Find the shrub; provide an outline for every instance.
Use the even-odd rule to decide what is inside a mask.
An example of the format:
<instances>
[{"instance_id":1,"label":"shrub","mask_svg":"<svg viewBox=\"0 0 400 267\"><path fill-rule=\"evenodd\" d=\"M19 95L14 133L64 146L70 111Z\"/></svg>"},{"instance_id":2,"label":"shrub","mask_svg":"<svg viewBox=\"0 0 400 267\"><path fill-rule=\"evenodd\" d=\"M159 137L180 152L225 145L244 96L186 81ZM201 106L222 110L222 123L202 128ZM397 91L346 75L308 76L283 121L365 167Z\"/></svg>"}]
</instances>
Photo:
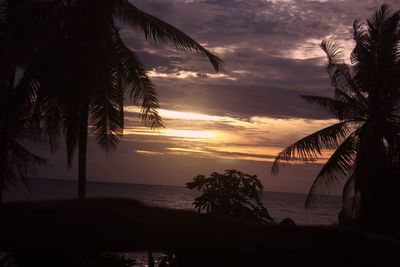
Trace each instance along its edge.
<instances>
[{"instance_id":1,"label":"shrub","mask_svg":"<svg viewBox=\"0 0 400 267\"><path fill-rule=\"evenodd\" d=\"M210 177L206 177L202 175L195 176L193 181L186 184L187 188L191 190L196 189L203 192L200 196L196 198L193 204L200 213L204 213L220 215L226 215L234 217L238 219L255 222L271 223L273 220L270 216L267 210L262 203L262 197L263 187L256 175L249 175L233 169L231 170L226 170L224 174L220 174L216 172L212 173Z\"/></svg>"}]
</instances>

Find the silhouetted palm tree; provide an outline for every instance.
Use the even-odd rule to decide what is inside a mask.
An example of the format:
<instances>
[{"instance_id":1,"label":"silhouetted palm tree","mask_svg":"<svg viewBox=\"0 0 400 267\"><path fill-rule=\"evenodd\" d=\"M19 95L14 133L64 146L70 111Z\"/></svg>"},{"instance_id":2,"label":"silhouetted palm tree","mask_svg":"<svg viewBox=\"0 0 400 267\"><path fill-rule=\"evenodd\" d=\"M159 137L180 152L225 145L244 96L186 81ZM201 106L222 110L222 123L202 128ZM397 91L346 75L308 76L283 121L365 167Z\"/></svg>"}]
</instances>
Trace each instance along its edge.
<instances>
[{"instance_id":1,"label":"silhouetted palm tree","mask_svg":"<svg viewBox=\"0 0 400 267\"><path fill-rule=\"evenodd\" d=\"M25 184L25 176L33 170L34 165L44 164L45 160L29 151L26 147L24 143L30 141L40 141L40 136L37 130L33 128L31 118L31 106L26 104L21 103L19 94L9 84L5 85L2 79L0 87L0 98L2 103L0 105L0 193L0 203L3 198L3 192L9 190L10 186L15 187L18 185L17 179L21 179Z\"/></svg>"},{"instance_id":2,"label":"silhouetted palm tree","mask_svg":"<svg viewBox=\"0 0 400 267\"><path fill-rule=\"evenodd\" d=\"M3 192L9 190L10 187L16 187L20 178L26 185L25 177L36 165L44 164L45 160L29 151L23 143L40 141L41 137L40 132L32 119L32 111L33 107L30 102L30 95L25 91L20 90L15 87L15 83L17 66L20 66L24 53L15 41L16 37L12 29L8 26L2 13L0 15L0 54L1 58L0 67L0 97L1 101L0 108L0 203L3 199Z\"/></svg>"},{"instance_id":3,"label":"silhouetted palm tree","mask_svg":"<svg viewBox=\"0 0 400 267\"><path fill-rule=\"evenodd\" d=\"M222 61L181 31L155 17L140 10L126 0L71 0L67 1L55 0L45 1L19 0L22 4L14 8L19 12L10 12L16 15L23 14L28 17L39 16L39 22L32 31L39 44L30 60L25 67L24 75L19 85L37 94L38 112L46 117L44 125L47 130L53 132L63 131L65 135L69 166L75 149L79 148L79 198L85 198L86 160L88 125L100 146L107 151L116 147L123 128L123 108L124 94L127 94L133 103L141 106L141 117L146 126L157 128L163 125L157 110L159 106L156 92L142 64L137 57L125 44L121 38L115 21L118 21L140 30L146 38L162 45L171 44L179 49L199 51L206 55L217 71Z\"/></svg>"},{"instance_id":4,"label":"silhouetted palm tree","mask_svg":"<svg viewBox=\"0 0 400 267\"><path fill-rule=\"evenodd\" d=\"M343 49L339 43L323 41L321 47L326 52L329 63L327 69L330 75L335 94L334 98L315 96L301 96L307 101L318 105L330 111L334 116L339 122L309 135L283 150L276 158L271 171L277 174L280 164L291 160L314 161L319 157L324 149L333 150L333 153L320 171L312 185L306 200L306 208L314 203L318 194L327 193L345 179L344 200L351 199L356 207L356 216L359 226L378 232L392 231L398 224L399 208L400 204L398 194L399 187L400 153L400 51L399 42L400 12L392 12L385 4L365 23L354 21L354 33L355 47L351 54L351 68L345 63ZM345 202L345 207L350 206Z\"/></svg>"}]
</instances>

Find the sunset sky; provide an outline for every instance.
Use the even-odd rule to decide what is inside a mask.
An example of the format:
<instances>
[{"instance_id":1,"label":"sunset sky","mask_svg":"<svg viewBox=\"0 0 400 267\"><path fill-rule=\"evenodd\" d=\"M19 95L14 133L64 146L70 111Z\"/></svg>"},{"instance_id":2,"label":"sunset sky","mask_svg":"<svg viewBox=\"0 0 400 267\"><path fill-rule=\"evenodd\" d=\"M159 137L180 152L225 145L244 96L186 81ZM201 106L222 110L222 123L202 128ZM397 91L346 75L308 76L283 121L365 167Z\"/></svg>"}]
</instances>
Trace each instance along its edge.
<instances>
[{"instance_id":1,"label":"sunset sky","mask_svg":"<svg viewBox=\"0 0 400 267\"><path fill-rule=\"evenodd\" d=\"M328 75L325 71L326 58L318 44L324 39L341 40L349 56L352 45L352 24L355 19L368 17L384 1L290 0L131 0L137 7L164 20L182 30L224 60L224 71L215 74L211 65L203 55L176 50L171 47L162 48L144 40L140 32L123 26L120 31L129 47L137 53L147 68L159 94L162 114L166 128L152 131L142 126L137 116L137 108L127 103L125 110L126 118L124 136L116 151L106 155L90 139L88 153L88 180L150 184L183 185L197 175L234 168L250 174L257 174L267 191L307 192L321 164L298 164L284 168L279 176L270 176L271 162L280 150L302 137L334 122L327 113L303 101L298 95L307 94L329 96L333 93ZM77 175L77 161L71 170L67 170L65 150L61 140L58 153L52 156L42 148L38 148L53 166L39 168L36 177L68 179L75 179ZM385 1L394 9L400 9L400 3L395 0Z\"/></svg>"}]
</instances>

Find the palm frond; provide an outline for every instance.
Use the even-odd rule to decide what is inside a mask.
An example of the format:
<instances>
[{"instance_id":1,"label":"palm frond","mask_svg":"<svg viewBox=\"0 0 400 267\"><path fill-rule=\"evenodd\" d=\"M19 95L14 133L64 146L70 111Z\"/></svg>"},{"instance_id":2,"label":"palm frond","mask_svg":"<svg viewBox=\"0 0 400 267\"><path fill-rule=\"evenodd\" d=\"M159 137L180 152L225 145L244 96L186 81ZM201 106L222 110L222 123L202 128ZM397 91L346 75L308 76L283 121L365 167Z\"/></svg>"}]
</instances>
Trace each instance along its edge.
<instances>
[{"instance_id":1,"label":"palm frond","mask_svg":"<svg viewBox=\"0 0 400 267\"><path fill-rule=\"evenodd\" d=\"M128 94L134 104L140 104L141 108L141 113L140 115L142 120L145 125L151 128L155 128L164 127L161 117L158 113L159 106L158 97L154 87L142 64L135 54L125 45L118 35L115 35L114 44L116 50L119 58L121 58L119 67L121 76L119 78L124 89Z\"/></svg>"},{"instance_id":2,"label":"palm frond","mask_svg":"<svg viewBox=\"0 0 400 267\"><path fill-rule=\"evenodd\" d=\"M44 99L38 99L35 104L38 114L32 116L35 118L39 118L39 122L38 125L41 125L42 129L43 136L47 139L50 145L50 148L53 153L56 152L57 147L58 143L58 138L60 135L62 127L62 123L63 113L60 107L54 99L46 99L44 96Z\"/></svg>"},{"instance_id":3,"label":"palm frond","mask_svg":"<svg viewBox=\"0 0 400 267\"><path fill-rule=\"evenodd\" d=\"M15 140L10 140L9 144L10 148L9 147L10 153L10 162L9 160L10 168L14 169L13 173L18 174L18 178L21 179L25 185L29 190L29 187L26 179L26 175L34 171L36 166L41 165L46 165L48 161L44 158L34 154L18 142ZM10 186L16 187L16 179L7 179Z\"/></svg>"},{"instance_id":4,"label":"palm frond","mask_svg":"<svg viewBox=\"0 0 400 267\"><path fill-rule=\"evenodd\" d=\"M342 180L348 177L348 175L353 169L356 156L357 155L358 139L355 132L348 137L342 143L335 151L324 165L317 176L312 185L307 196L305 204L306 208L310 208L315 202L319 194L323 194L330 193L332 189L339 185Z\"/></svg>"},{"instance_id":5,"label":"palm frond","mask_svg":"<svg viewBox=\"0 0 400 267\"><path fill-rule=\"evenodd\" d=\"M1 2L0 0L0 28L3 23L6 17L7 17L8 1L6 1L2 0Z\"/></svg>"},{"instance_id":6,"label":"palm frond","mask_svg":"<svg viewBox=\"0 0 400 267\"><path fill-rule=\"evenodd\" d=\"M0 173L0 182L2 185L4 191L9 191L10 187L14 187L14 189L17 185L17 182L18 176L9 159L5 158L6 159L2 159L2 163L0 165L1 170Z\"/></svg>"},{"instance_id":7,"label":"palm frond","mask_svg":"<svg viewBox=\"0 0 400 267\"><path fill-rule=\"evenodd\" d=\"M342 45L338 42L334 42L327 40L323 40L320 45L321 49L326 53L328 60L328 69L337 65L345 64L345 56Z\"/></svg>"},{"instance_id":8,"label":"palm frond","mask_svg":"<svg viewBox=\"0 0 400 267\"><path fill-rule=\"evenodd\" d=\"M400 18L400 11L392 12L387 5L382 5L380 9L375 12L374 15L369 18L365 24L355 20L354 27L354 38L356 42L356 46L352 52L351 59L354 66L354 79L364 91L368 93L371 98L379 98L378 94L387 95L398 95L398 90L399 82L397 73L390 71L396 67L397 61L396 56L398 49ZM397 81L393 84L393 79Z\"/></svg>"},{"instance_id":9,"label":"palm frond","mask_svg":"<svg viewBox=\"0 0 400 267\"><path fill-rule=\"evenodd\" d=\"M61 132L63 116L61 107L55 98L46 93L44 88L37 79L34 73L32 73L30 68L25 68L22 76L17 85L16 90L21 95L26 95L23 97L18 97L20 101L25 99L25 104L28 104L31 108L30 125L42 133L40 134L49 141L50 147L52 152L56 152L57 142L58 138Z\"/></svg>"},{"instance_id":10,"label":"palm frond","mask_svg":"<svg viewBox=\"0 0 400 267\"><path fill-rule=\"evenodd\" d=\"M355 72L358 68L363 55L369 53L373 53L372 49L373 47L370 42L370 38L367 26L363 23L356 19L353 23L353 32L354 30L353 38L355 42L356 46L355 47L351 53L350 60L353 65Z\"/></svg>"},{"instance_id":11,"label":"palm frond","mask_svg":"<svg viewBox=\"0 0 400 267\"><path fill-rule=\"evenodd\" d=\"M394 61L396 65L399 65L400 61L400 39L398 40L397 40L393 50Z\"/></svg>"},{"instance_id":12,"label":"palm frond","mask_svg":"<svg viewBox=\"0 0 400 267\"><path fill-rule=\"evenodd\" d=\"M204 53L206 55L216 71L221 69L223 61L218 57L210 52L193 39L180 30L165 22L147 13L140 10L127 1L121 1L125 3L116 6L116 15L124 22L133 27L138 28L143 32L146 38L162 45L171 44L179 49L197 51Z\"/></svg>"},{"instance_id":13,"label":"palm frond","mask_svg":"<svg viewBox=\"0 0 400 267\"><path fill-rule=\"evenodd\" d=\"M386 25L391 22L390 20L392 19L394 14L390 8L387 4L384 4L380 6L380 7L371 17L367 19L367 24L370 32L373 39L379 38L381 30L383 25ZM390 29L390 32L393 32L393 29Z\"/></svg>"},{"instance_id":14,"label":"palm frond","mask_svg":"<svg viewBox=\"0 0 400 267\"><path fill-rule=\"evenodd\" d=\"M385 127L385 138L387 142L386 146L385 146L387 153L388 157L391 161L391 165L395 168L400 170L400 136L399 134L400 130L399 119L400 119L397 115L392 122Z\"/></svg>"},{"instance_id":15,"label":"palm frond","mask_svg":"<svg viewBox=\"0 0 400 267\"><path fill-rule=\"evenodd\" d=\"M348 65L346 64L344 50L341 44L337 42L327 41L329 40L323 40L320 46L322 50L326 53L328 61L327 71L331 78L331 84L335 89L335 97L339 100L345 101L356 106L366 107L367 103L365 96L359 90L354 82Z\"/></svg>"},{"instance_id":16,"label":"palm frond","mask_svg":"<svg viewBox=\"0 0 400 267\"><path fill-rule=\"evenodd\" d=\"M279 167L286 162L294 160L298 160L307 162L314 161L321 155L323 149L333 149L337 148L340 142L345 139L349 135L351 130L350 125L351 121L343 121L325 128L309 135L305 137L286 148L278 154L274 161L271 172L275 175L279 172Z\"/></svg>"},{"instance_id":17,"label":"palm frond","mask_svg":"<svg viewBox=\"0 0 400 267\"><path fill-rule=\"evenodd\" d=\"M123 122L123 118L121 115L121 98L123 98L123 90L117 86L116 81L110 78L117 75L114 73L110 73L110 77L104 80L110 83L106 83L97 94L92 97L90 104L90 115L92 128L91 130L100 146L107 151L115 148L119 141L118 135L122 135Z\"/></svg>"},{"instance_id":18,"label":"palm frond","mask_svg":"<svg viewBox=\"0 0 400 267\"><path fill-rule=\"evenodd\" d=\"M373 44L371 42L368 38L362 37L363 39L357 42L355 47L352 52L351 57L351 62L353 65L354 78L353 76L354 81L358 88L370 96L371 91L374 87L374 77L375 73L376 65L373 48Z\"/></svg>"},{"instance_id":19,"label":"palm frond","mask_svg":"<svg viewBox=\"0 0 400 267\"><path fill-rule=\"evenodd\" d=\"M24 103L30 103L36 100L40 90L40 84L36 78L32 75L29 70L24 70L23 74L16 87L16 91L20 94L26 96L22 99L20 98L21 102L23 99Z\"/></svg>"},{"instance_id":20,"label":"palm frond","mask_svg":"<svg viewBox=\"0 0 400 267\"><path fill-rule=\"evenodd\" d=\"M332 113L336 118L340 120L340 121L345 120L353 119L361 115L357 108L346 102L326 97L306 95L300 95L301 98L310 103L319 105L320 106Z\"/></svg>"},{"instance_id":21,"label":"palm frond","mask_svg":"<svg viewBox=\"0 0 400 267\"><path fill-rule=\"evenodd\" d=\"M353 23L353 39L356 43L357 44L368 32L366 27L359 19L355 19Z\"/></svg>"}]
</instances>

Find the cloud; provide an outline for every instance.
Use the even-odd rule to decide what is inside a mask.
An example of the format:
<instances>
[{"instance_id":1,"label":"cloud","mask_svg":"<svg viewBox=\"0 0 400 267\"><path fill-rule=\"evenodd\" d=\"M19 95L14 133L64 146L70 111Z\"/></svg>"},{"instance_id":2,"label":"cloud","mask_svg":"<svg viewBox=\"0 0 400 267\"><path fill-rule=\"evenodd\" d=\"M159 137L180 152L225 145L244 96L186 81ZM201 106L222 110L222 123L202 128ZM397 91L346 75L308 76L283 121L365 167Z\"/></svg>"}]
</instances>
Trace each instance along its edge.
<instances>
[{"instance_id":1,"label":"cloud","mask_svg":"<svg viewBox=\"0 0 400 267\"><path fill-rule=\"evenodd\" d=\"M288 145L309 134L336 122L335 120L313 120L294 118L279 118L255 116L247 119L236 118L228 115L219 116L197 113L161 109L160 113L163 117L167 128L154 131L138 125L134 120L127 120L124 132L124 140L135 142L138 146L138 151L147 155L178 155L188 157L203 157L221 159L255 161L272 162L278 153ZM125 108L129 116L133 116L139 109L135 107L129 106ZM156 138L159 145L156 149L148 150L148 143L153 142ZM320 163L326 161L329 151L321 156ZM145 147L140 147L141 142Z\"/></svg>"},{"instance_id":2,"label":"cloud","mask_svg":"<svg viewBox=\"0 0 400 267\"><path fill-rule=\"evenodd\" d=\"M164 68L164 72L153 68L152 70L148 71L148 76L152 78L159 78L180 79L192 79L190 78L199 79L206 79L208 78L213 79L217 79L238 80L235 78L230 76L223 73L202 73L198 72L190 71L179 70L174 72L166 72Z\"/></svg>"},{"instance_id":3,"label":"cloud","mask_svg":"<svg viewBox=\"0 0 400 267\"><path fill-rule=\"evenodd\" d=\"M164 155L164 153L160 152L149 151L145 150L137 150L134 152L141 154L141 155L150 156L160 155Z\"/></svg>"},{"instance_id":4,"label":"cloud","mask_svg":"<svg viewBox=\"0 0 400 267\"><path fill-rule=\"evenodd\" d=\"M197 111L219 114L228 113L235 113L239 116L265 115L272 116L290 116L302 118L328 118L327 113L313 107L299 99L298 94L315 94L327 96L332 94L329 79L325 71L326 58L319 45L324 38L341 41L349 56L352 45L352 24L354 19L368 17L383 1L358 1L354 0L340 1L274 0L234 1L175 1L150 0L132 2L139 7L177 26L223 58L225 72L213 75L211 67L204 56L194 53L182 53L171 48L161 49L151 46L144 42L142 46L152 53L139 50L139 54L148 67L161 96L162 107L186 109L190 107ZM394 8L400 8L398 1L386 1ZM124 33L131 32L125 28Z\"/></svg>"}]
</instances>

